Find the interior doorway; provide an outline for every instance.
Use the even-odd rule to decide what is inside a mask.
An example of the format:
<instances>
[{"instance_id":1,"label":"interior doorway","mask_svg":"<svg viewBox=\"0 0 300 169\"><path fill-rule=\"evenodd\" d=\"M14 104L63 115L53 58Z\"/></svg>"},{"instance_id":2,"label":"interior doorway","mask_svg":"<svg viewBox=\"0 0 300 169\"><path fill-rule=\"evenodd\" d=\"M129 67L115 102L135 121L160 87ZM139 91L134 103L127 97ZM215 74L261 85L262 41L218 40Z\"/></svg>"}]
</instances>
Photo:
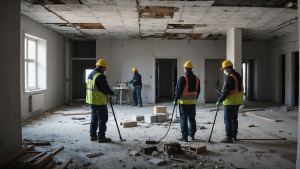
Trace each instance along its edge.
<instances>
[{"instance_id":1,"label":"interior doorway","mask_svg":"<svg viewBox=\"0 0 300 169\"><path fill-rule=\"evenodd\" d=\"M72 100L79 99L85 99L86 97L86 89L87 77L91 71L95 68L96 58L90 59L81 58L83 59L76 58L75 60L74 57L71 61L71 96Z\"/></svg>"},{"instance_id":2,"label":"interior doorway","mask_svg":"<svg viewBox=\"0 0 300 169\"><path fill-rule=\"evenodd\" d=\"M254 101L258 100L258 91L258 60L254 59L243 59L242 62L242 74L244 90L244 100Z\"/></svg>"},{"instance_id":3,"label":"interior doorway","mask_svg":"<svg viewBox=\"0 0 300 169\"><path fill-rule=\"evenodd\" d=\"M278 96L278 103L285 103L285 92L286 92L285 88L285 84L286 80L285 81L286 72L285 70L286 58L284 54L280 55L279 56L278 61L279 65L278 74L279 81L278 86L279 84L278 89L279 89L278 94L279 98Z\"/></svg>"},{"instance_id":4,"label":"interior doorway","mask_svg":"<svg viewBox=\"0 0 300 169\"><path fill-rule=\"evenodd\" d=\"M293 52L292 57L292 62L293 66L292 64L293 78L293 89L292 93L294 93L293 98L293 106L299 106L299 52L297 51L298 52Z\"/></svg>"},{"instance_id":5,"label":"interior doorway","mask_svg":"<svg viewBox=\"0 0 300 169\"><path fill-rule=\"evenodd\" d=\"M217 102L219 96L215 89L216 88L220 90L222 89L225 77L223 71L220 71L220 68L224 60L222 59L205 59L205 101L206 103Z\"/></svg>"},{"instance_id":6,"label":"interior doorway","mask_svg":"<svg viewBox=\"0 0 300 169\"><path fill-rule=\"evenodd\" d=\"M177 59L156 59L155 62L156 67L155 70L156 70L155 75L155 81L156 89L155 93L156 97L156 102L162 102L173 101L174 99L175 93L175 89L177 82Z\"/></svg>"}]
</instances>

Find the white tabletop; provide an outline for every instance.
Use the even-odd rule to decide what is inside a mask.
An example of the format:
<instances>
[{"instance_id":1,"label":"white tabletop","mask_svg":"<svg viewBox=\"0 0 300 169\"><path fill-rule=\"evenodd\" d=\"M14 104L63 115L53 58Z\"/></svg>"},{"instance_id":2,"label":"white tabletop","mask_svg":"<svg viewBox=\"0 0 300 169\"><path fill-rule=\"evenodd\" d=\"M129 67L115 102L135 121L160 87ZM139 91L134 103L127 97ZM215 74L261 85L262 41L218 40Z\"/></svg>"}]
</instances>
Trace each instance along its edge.
<instances>
[{"instance_id":1,"label":"white tabletop","mask_svg":"<svg viewBox=\"0 0 300 169\"><path fill-rule=\"evenodd\" d=\"M114 89L129 89L129 87L111 87Z\"/></svg>"}]
</instances>

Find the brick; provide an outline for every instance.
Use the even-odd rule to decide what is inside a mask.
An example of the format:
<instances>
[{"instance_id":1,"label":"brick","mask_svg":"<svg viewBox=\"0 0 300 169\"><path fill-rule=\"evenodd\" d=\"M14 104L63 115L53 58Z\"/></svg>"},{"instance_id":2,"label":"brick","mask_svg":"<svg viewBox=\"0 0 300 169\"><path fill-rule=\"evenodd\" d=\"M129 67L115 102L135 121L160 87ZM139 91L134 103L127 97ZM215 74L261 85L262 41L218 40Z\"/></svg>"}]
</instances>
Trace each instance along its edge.
<instances>
[{"instance_id":1,"label":"brick","mask_svg":"<svg viewBox=\"0 0 300 169\"><path fill-rule=\"evenodd\" d=\"M200 145L190 145L189 148L189 150L197 154L201 153L206 151L206 146Z\"/></svg>"},{"instance_id":2,"label":"brick","mask_svg":"<svg viewBox=\"0 0 300 169\"><path fill-rule=\"evenodd\" d=\"M120 126L123 126L123 128L132 127L137 126L137 121L130 121L126 122L120 122Z\"/></svg>"},{"instance_id":3,"label":"brick","mask_svg":"<svg viewBox=\"0 0 300 169\"><path fill-rule=\"evenodd\" d=\"M132 120L137 121L139 121L144 120L144 116L138 115L132 115Z\"/></svg>"},{"instance_id":4,"label":"brick","mask_svg":"<svg viewBox=\"0 0 300 169\"><path fill-rule=\"evenodd\" d=\"M167 114L167 107L163 106L154 106L154 114L160 113Z\"/></svg>"}]
</instances>

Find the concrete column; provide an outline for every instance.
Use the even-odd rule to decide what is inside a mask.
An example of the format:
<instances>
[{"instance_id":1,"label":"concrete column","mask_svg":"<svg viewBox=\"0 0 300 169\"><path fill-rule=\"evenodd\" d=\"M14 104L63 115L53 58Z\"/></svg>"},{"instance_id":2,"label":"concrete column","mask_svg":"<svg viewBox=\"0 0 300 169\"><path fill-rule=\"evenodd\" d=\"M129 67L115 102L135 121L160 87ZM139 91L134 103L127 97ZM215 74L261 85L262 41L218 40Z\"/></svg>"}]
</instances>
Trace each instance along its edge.
<instances>
[{"instance_id":1,"label":"concrete column","mask_svg":"<svg viewBox=\"0 0 300 169\"><path fill-rule=\"evenodd\" d=\"M296 169L300 169L300 146L298 146L297 151L297 156ZM300 24L300 10L298 10L298 39L300 39L300 28L299 30L300 26L299 28ZM299 124L300 120L300 116L298 116L298 144L300 140L300 122ZM298 0L298 5L300 2L300 0ZM299 42L299 47L297 48L300 48L300 44ZM299 112L300 114L300 110L299 108ZM299 84L300 86L300 81ZM299 62L298 64L300 64Z\"/></svg>"},{"instance_id":2,"label":"concrete column","mask_svg":"<svg viewBox=\"0 0 300 169\"><path fill-rule=\"evenodd\" d=\"M227 60L230 60L234 65L234 69L239 73L242 75L242 29L238 28L231 28L227 33L227 52L226 56Z\"/></svg>"},{"instance_id":3,"label":"concrete column","mask_svg":"<svg viewBox=\"0 0 300 169\"><path fill-rule=\"evenodd\" d=\"M21 73L20 68L20 64L25 64L20 62L20 21L21 16L20 11L20 0L16 0L12 1L8 1L0 5L0 24L1 22L0 31L0 55L1 59L0 64L1 71L0 72L0 160L12 153L22 148L22 141L21 118L21 90L20 83L21 85L20 77Z\"/></svg>"}]
</instances>

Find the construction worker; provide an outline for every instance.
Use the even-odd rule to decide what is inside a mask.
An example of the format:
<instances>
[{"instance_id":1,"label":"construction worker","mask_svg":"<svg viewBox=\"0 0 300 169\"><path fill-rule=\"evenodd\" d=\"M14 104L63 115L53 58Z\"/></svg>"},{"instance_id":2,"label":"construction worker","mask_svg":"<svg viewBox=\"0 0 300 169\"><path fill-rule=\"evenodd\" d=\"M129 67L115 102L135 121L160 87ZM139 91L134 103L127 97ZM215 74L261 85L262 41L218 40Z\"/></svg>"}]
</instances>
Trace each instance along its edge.
<instances>
[{"instance_id":1,"label":"construction worker","mask_svg":"<svg viewBox=\"0 0 300 169\"><path fill-rule=\"evenodd\" d=\"M226 138L225 138L220 142L224 143L231 143L234 141L232 140L237 141L238 126L238 122L237 120L238 116L239 106L243 104L243 95L244 97L242 78L240 74L233 69L233 64L230 60L226 60L222 63L222 67L221 69L227 77L224 83L223 88L221 95L218 99L218 101L216 104L219 108L220 102L223 102L224 108L224 119L226 134Z\"/></svg>"},{"instance_id":2,"label":"construction worker","mask_svg":"<svg viewBox=\"0 0 300 169\"><path fill-rule=\"evenodd\" d=\"M180 123L182 136L177 140L179 141L183 141L188 142L188 135L190 140L195 140L194 135L195 137L196 129L196 122L195 118L196 114L196 105L200 92L200 82L199 78L195 75L194 75L192 70L193 66L192 62L188 61L183 65L184 69L185 75L180 77L177 83L175 91L175 98L173 104L176 107L178 102L179 104L180 116ZM188 129L188 124L187 122L189 119L189 127Z\"/></svg>"},{"instance_id":3,"label":"construction worker","mask_svg":"<svg viewBox=\"0 0 300 169\"><path fill-rule=\"evenodd\" d=\"M96 64L96 68L89 74L87 81L86 103L90 104L92 112L90 128L90 133L91 141L97 141L97 139L99 143L104 142L109 142L112 140L109 138L105 138L106 127L107 129L106 124L108 120L108 108L107 110L108 95L112 95L118 97L118 95L111 90L106 79L105 72L106 74L106 69L108 68L108 64L106 60L102 59L97 62ZM98 136L97 137L96 132L99 125L99 127Z\"/></svg>"},{"instance_id":4,"label":"construction worker","mask_svg":"<svg viewBox=\"0 0 300 169\"><path fill-rule=\"evenodd\" d=\"M142 85L142 77L138 72L138 70L135 66L132 70L132 71L134 74L133 78L130 82L129 80L129 84L133 84L134 88L133 94L134 104L131 106L137 106L137 103L139 103L138 107L142 107L142 99L141 95Z\"/></svg>"}]
</instances>

